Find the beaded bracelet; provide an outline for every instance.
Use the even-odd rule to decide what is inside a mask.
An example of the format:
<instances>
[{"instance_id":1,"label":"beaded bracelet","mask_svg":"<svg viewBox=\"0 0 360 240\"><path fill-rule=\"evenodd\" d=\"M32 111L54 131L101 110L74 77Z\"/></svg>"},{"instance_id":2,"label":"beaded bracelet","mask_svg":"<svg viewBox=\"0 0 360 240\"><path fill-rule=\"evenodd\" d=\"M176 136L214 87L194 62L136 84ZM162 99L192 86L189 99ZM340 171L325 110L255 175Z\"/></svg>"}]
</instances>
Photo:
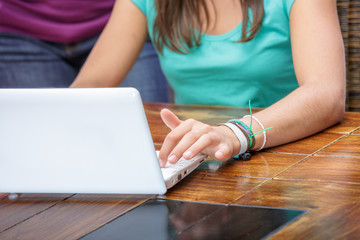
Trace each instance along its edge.
<instances>
[{"instance_id":1,"label":"beaded bracelet","mask_svg":"<svg viewBox=\"0 0 360 240\"><path fill-rule=\"evenodd\" d=\"M249 140L249 149L251 149L255 144L255 139L253 134L250 128L242 121L238 119L232 119L227 122L235 123L243 132L244 130L246 135Z\"/></svg>"}]
</instances>

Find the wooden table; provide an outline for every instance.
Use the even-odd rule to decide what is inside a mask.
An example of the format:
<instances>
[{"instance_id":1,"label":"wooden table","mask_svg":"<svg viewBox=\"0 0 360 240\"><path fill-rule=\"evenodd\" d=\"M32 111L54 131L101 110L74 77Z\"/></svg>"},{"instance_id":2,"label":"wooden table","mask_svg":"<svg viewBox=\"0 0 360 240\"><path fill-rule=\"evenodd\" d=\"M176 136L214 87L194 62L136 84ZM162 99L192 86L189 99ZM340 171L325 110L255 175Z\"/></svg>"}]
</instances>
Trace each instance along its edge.
<instances>
[{"instance_id":1,"label":"wooden table","mask_svg":"<svg viewBox=\"0 0 360 240\"><path fill-rule=\"evenodd\" d=\"M297 220L274 234L269 239L360 239L360 113L347 112L343 122L311 137L289 144L268 149L254 155L250 161L232 161L222 164L210 160L163 196L81 195L77 194L41 195L25 194L16 200L0 199L0 239L77 239L95 230L151 198L222 204L245 205L306 210L309 211ZM158 150L165 136L169 131L163 124L159 116L159 110L165 107L171 109L183 119L192 118L214 124L247 114L248 109L198 106L184 106L165 104L146 103L145 108L155 146Z\"/></svg>"}]
</instances>

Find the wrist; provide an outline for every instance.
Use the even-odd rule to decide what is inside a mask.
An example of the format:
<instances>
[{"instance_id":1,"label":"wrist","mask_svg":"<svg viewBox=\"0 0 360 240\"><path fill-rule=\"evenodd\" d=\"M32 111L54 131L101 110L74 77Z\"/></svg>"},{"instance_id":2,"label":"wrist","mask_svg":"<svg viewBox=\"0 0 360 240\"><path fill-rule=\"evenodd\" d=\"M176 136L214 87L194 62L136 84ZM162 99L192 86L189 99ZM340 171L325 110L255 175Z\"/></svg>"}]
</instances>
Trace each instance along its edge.
<instances>
[{"instance_id":1,"label":"wrist","mask_svg":"<svg viewBox=\"0 0 360 240\"><path fill-rule=\"evenodd\" d=\"M232 151L231 156L235 156L240 150L240 143L238 139L232 130L228 127L222 124L219 124L218 126L220 129L221 127L224 134L226 139L227 139L231 142L232 146Z\"/></svg>"},{"instance_id":2,"label":"wrist","mask_svg":"<svg viewBox=\"0 0 360 240\"><path fill-rule=\"evenodd\" d=\"M255 144L252 146L251 150L256 151L260 151L264 148L266 147L267 138L266 135L266 131L272 128L269 128L265 129L263 125L260 121L259 119L252 115L245 115L247 116L242 116L244 117L240 120L242 121L249 126L251 126L252 133L254 133L253 136Z\"/></svg>"},{"instance_id":3,"label":"wrist","mask_svg":"<svg viewBox=\"0 0 360 240\"><path fill-rule=\"evenodd\" d=\"M232 157L237 156L246 152L249 148L249 139L246 132L245 131L241 129L241 127L234 122L229 122L225 123L222 123L218 125L226 126L229 130L230 129L232 133L232 136L235 136L237 140L233 140L230 142L234 143L238 143L239 147L238 148L236 144L234 148L233 147L234 150L232 154Z\"/></svg>"}]
</instances>

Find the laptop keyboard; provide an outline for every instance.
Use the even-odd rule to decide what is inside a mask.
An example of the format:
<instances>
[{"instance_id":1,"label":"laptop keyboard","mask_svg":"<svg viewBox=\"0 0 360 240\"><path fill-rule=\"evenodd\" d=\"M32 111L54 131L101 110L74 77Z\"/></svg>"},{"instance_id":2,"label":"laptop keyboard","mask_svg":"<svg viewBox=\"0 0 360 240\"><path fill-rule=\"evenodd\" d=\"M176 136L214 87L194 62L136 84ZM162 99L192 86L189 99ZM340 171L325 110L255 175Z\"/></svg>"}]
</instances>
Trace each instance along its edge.
<instances>
[{"instance_id":1,"label":"laptop keyboard","mask_svg":"<svg viewBox=\"0 0 360 240\"><path fill-rule=\"evenodd\" d=\"M162 173L164 178L166 178L175 174L181 170L187 168L187 166L191 165L194 160L187 160L183 158L182 158L175 164L173 164L167 163L165 167L163 168L161 168Z\"/></svg>"}]
</instances>

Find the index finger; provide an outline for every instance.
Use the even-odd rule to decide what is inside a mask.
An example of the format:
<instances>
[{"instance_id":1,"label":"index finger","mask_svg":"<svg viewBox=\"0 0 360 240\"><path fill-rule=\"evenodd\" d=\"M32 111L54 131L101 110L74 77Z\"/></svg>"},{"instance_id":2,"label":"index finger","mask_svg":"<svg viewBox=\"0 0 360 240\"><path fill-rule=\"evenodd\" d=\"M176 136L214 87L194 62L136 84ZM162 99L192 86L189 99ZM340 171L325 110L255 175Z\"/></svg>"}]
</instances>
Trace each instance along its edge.
<instances>
[{"instance_id":1,"label":"index finger","mask_svg":"<svg viewBox=\"0 0 360 240\"><path fill-rule=\"evenodd\" d=\"M189 124L185 122L181 124L174 129L166 136L159 153L160 166L163 167L165 166L168 160L170 154L174 148L184 136L185 134L189 132L192 128L191 124ZM178 159L182 156L172 156ZM172 157L171 155L170 158Z\"/></svg>"},{"instance_id":2,"label":"index finger","mask_svg":"<svg viewBox=\"0 0 360 240\"><path fill-rule=\"evenodd\" d=\"M182 122L174 113L167 109L162 109L160 113L160 115L164 123L172 130L181 124Z\"/></svg>"}]
</instances>

